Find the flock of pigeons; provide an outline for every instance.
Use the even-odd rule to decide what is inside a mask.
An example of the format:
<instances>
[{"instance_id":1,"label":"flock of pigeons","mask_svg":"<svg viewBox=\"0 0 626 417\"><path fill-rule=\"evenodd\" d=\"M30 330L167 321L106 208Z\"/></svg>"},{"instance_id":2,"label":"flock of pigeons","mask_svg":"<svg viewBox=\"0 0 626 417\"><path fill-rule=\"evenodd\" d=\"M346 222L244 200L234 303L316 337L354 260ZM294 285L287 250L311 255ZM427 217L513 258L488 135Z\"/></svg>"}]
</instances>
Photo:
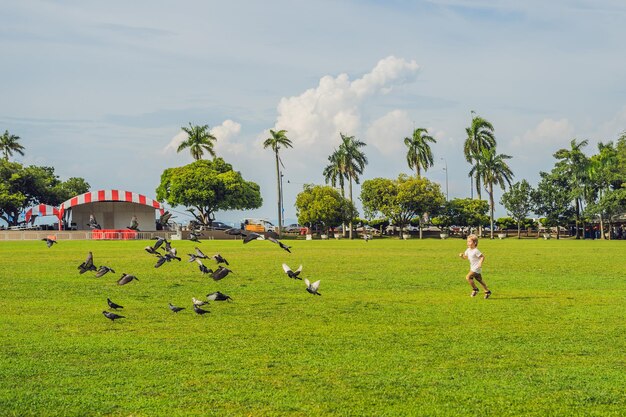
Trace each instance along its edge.
<instances>
[{"instance_id":1,"label":"flock of pigeons","mask_svg":"<svg viewBox=\"0 0 626 417\"><path fill-rule=\"evenodd\" d=\"M196 262L201 273L209 276L216 281L222 280L234 271L228 268L229 262L218 253L212 256L207 256L196 245L194 253L189 253L188 263ZM176 248L172 247L171 242L162 237L155 237L156 242L152 245L147 246L143 249L148 253L156 256L157 260L154 267L158 268L167 263L174 261L181 261ZM254 240L266 240L276 244L285 251L291 253L290 247L281 242L278 235L272 231L265 235L236 228L225 230L228 235L242 235L244 245ZM109 273L116 273L112 267L105 265L96 267L93 260L93 253L89 252L85 261L78 265L79 275L88 272L95 272L95 277L99 278ZM217 291L206 295L206 301L192 297L192 304L194 312L200 316L211 312L200 307L207 305L209 301L234 301L230 296ZM302 271L302 265L294 271L287 264L283 263L282 268L289 278L303 280L299 276ZM133 281L140 281L135 275L123 273L117 281L118 286L125 285ZM305 278L306 291L313 295L322 295L318 291L320 280L311 283ZM116 313L104 310L102 314L109 320L113 321L127 317ZM111 310L118 311L124 308L107 297L107 303ZM53 235L42 239L50 249L57 241ZM186 309L181 307L168 303L169 308L174 314ZM212 269L203 264L203 260L211 260L217 262L217 267ZM190 240L200 242L199 235L191 235Z\"/></svg>"}]
</instances>

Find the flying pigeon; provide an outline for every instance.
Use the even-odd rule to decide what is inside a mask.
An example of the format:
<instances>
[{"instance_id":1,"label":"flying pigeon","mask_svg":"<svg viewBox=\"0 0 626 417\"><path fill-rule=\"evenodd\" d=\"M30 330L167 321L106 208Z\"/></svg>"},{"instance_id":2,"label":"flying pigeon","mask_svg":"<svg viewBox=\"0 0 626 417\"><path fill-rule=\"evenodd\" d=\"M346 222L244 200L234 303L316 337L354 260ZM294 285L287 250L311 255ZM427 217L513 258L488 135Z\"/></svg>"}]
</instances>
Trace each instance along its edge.
<instances>
[{"instance_id":1,"label":"flying pigeon","mask_svg":"<svg viewBox=\"0 0 626 417\"><path fill-rule=\"evenodd\" d=\"M228 274L233 272L233 271L229 269L222 266L219 266L217 270L214 271L211 275L212 278L216 281L220 280L226 277Z\"/></svg>"},{"instance_id":2,"label":"flying pigeon","mask_svg":"<svg viewBox=\"0 0 626 417\"><path fill-rule=\"evenodd\" d=\"M306 291L314 295L321 295L318 291L319 286L320 284L320 280L317 281L311 284L308 279L305 278L304 281L306 285L307 286Z\"/></svg>"},{"instance_id":3,"label":"flying pigeon","mask_svg":"<svg viewBox=\"0 0 626 417\"><path fill-rule=\"evenodd\" d=\"M161 255L160 253L157 253L158 260L154 267L157 268L161 266L166 262L171 262L171 260L175 259L181 262L181 258L170 254L171 253L165 253L165 255Z\"/></svg>"},{"instance_id":4,"label":"flying pigeon","mask_svg":"<svg viewBox=\"0 0 626 417\"><path fill-rule=\"evenodd\" d=\"M228 261L224 258L223 258L219 253L212 256L211 259L215 260L218 264L220 263L224 263L227 265L229 265Z\"/></svg>"},{"instance_id":5,"label":"flying pigeon","mask_svg":"<svg viewBox=\"0 0 626 417\"><path fill-rule=\"evenodd\" d=\"M104 311L102 312L104 316L112 321L116 320L117 319L125 318L125 316L123 316L113 313L106 311Z\"/></svg>"},{"instance_id":6,"label":"flying pigeon","mask_svg":"<svg viewBox=\"0 0 626 417\"><path fill-rule=\"evenodd\" d=\"M42 239L41 240L46 242L48 248L52 247L54 245L52 244L59 243L56 241L56 237L52 236L47 237Z\"/></svg>"},{"instance_id":7,"label":"flying pigeon","mask_svg":"<svg viewBox=\"0 0 626 417\"><path fill-rule=\"evenodd\" d=\"M291 269L287 264L283 263L282 265L284 272L290 277L288 278L299 279L303 279L298 276L301 272L303 268L301 264L298 269L295 271L291 270Z\"/></svg>"},{"instance_id":8,"label":"flying pigeon","mask_svg":"<svg viewBox=\"0 0 626 417\"><path fill-rule=\"evenodd\" d=\"M194 231L190 231L189 236L189 240L196 242L200 242L200 234Z\"/></svg>"},{"instance_id":9,"label":"flying pigeon","mask_svg":"<svg viewBox=\"0 0 626 417\"><path fill-rule=\"evenodd\" d=\"M200 260L195 260L198 262L200 271L204 274L214 273L213 272L213 270L205 266Z\"/></svg>"},{"instance_id":10,"label":"flying pigeon","mask_svg":"<svg viewBox=\"0 0 626 417\"><path fill-rule=\"evenodd\" d=\"M192 297L192 301L194 306L199 306L206 305L207 303L207 301L201 300L199 300L194 297Z\"/></svg>"},{"instance_id":11,"label":"flying pigeon","mask_svg":"<svg viewBox=\"0 0 626 417\"><path fill-rule=\"evenodd\" d=\"M166 238L160 237L154 237L153 239L157 240L156 241L153 247L155 250L160 248L159 247L163 244L165 243L167 244L168 242Z\"/></svg>"},{"instance_id":12,"label":"flying pigeon","mask_svg":"<svg viewBox=\"0 0 626 417\"><path fill-rule=\"evenodd\" d=\"M104 265L100 266L96 274L94 276L98 278L101 277L107 273L110 272L115 273L115 271L111 268Z\"/></svg>"},{"instance_id":13,"label":"flying pigeon","mask_svg":"<svg viewBox=\"0 0 626 417\"><path fill-rule=\"evenodd\" d=\"M210 311L202 309L194 304L194 306L193 307L195 312L199 315L203 315L207 313L210 313Z\"/></svg>"},{"instance_id":14,"label":"flying pigeon","mask_svg":"<svg viewBox=\"0 0 626 417\"><path fill-rule=\"evenodd\" d=\"M273 237L269 236L271 237L266 238L270 241L277 244L283 249L288 252L291 253L290 248L291 247L284 244L277 239Z\"/></svg>"},{"instance_id":15,"label":"flying pigeon","mask_svg":"<svg viewBox=\"0 0 626 417\"><path fill-rule=\"evenodd\" d=\"M122 274L121 278L117 281L118 285L124 285L134 280L137 280L138 282L138 278L133 275L125 274L127 273L122 273Z\"/></svg>"},{"instance_id":16,"label":"flying pigeon","mask_svg":"<svg viewBox=\"0 0 626 417\"><path fill-rule=\"evenodd\" d=\"M232 301L231 297L218 291L213 293L207 294L207 299L210 301Z\"/></svg>"},{"instance_id":17,"label":"flying pigeon","mask_svg":"<svg viewBox=\"0 0 626 417\"><path fill-rule=\"evenodd\" d=\"M88 271L95 271L98 269L94 266L93 261L93 256L92 252L89 252L87 257L85 261L78 266L79 271L80 275Z\"/></svg>"},{"instance_id":18,"label":"flying pigeon","mask_svg":"<svg viewBox=\"0 0 626 417\"><path fill-rule=\"evenodd\" d=\"M115 310L119 309L123 309L124 307L115 303L108 298L107 297L107 302L110 308Z\"/></svg>"},{"instance_id":19,"label":"flying pigeon","mask_svg":"<svg viewBox=\"0 0 626 417\"><path fill-rule=\"evenodd\" d=\"M169 302L169 307L172 312L176 313L180 311L186 309L183 307L179 307L175 306L170 303Z\"/></svg>"},{"instance_id":20,"label":"flying pigeon","mask_svg":"<svg viewBox=\"0 0 626 417\"><path fill-rule=\"evenodd\" d=\"M143 249L145 249L145 251L151 254L161 254L151 246L147 246Z\"/></svg>"}]
</instances>

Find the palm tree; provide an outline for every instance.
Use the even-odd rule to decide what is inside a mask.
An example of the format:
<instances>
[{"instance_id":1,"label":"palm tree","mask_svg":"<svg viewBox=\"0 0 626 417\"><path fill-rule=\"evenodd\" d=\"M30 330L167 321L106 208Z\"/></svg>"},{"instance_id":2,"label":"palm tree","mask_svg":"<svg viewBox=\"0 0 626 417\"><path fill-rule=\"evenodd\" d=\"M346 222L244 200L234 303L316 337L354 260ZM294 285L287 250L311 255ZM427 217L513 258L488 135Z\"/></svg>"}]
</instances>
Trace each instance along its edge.
<instances>
[{"instance_id":1,"label":"palm tree","mask_svg":"<svg viewBox=\"0 0 626 417\"><path fill-rule=\"evenodd\" d=\"M496 147L488 149L483 149L477 159L477 163L472 169L469 174L471 176L476 174L476 178L482 178L486 190L489 196L490 212L490 238L494 239L494 207L493 188L494 184L498 184L503 191L506 186L505 182L511 187L511 181L514 175L510 168L504 160L511 159L511 156L502 154L496 154Z\"/></svg>"},{"instance_id":2,"label":"palm tree","mask_svg":"<svg viewBox=\"0 0 626 417\"><path fill-rule=\"evenodd\" d=\"M343 162L344 158L341 149L336 149L328 158L329 162L330 162L328 166L326 166L323 172L326 184L329 184L333 187L337 187L338 184L341 190L341 194L345 199L345 191L344 189L345 183L344 179L346 178L344 174L345 170L343 166Z\"/></svg>"},{"instance_id":3,"label":"palm tree","mask_svg":"<svg viewBox=\"0 0 626 417\"><path fill-rule=\"evenodd\" d=\"M474 163L472 170L476 175L475 180L478 199L481 199L481 171L479 167L480 163L480 156L483 149L490 149L496 147L496 142L494 133L494 129L491 123L484 119L478 116L472 111L472 122L470 127L466 128L467 137L464 144L464 155L468 163Z\"/></svg>"},{"instance_id":4,"label":"palm tree","mask_svg":"<svg viewBox=\"0 0 626 417\"><path fill-rule=\"evenodd\" d=\"M24 147L18 143L20 137L16 135L9 134L7 129L4 134L0 138L0 149L4 155L4 159L8 161L10 155L12 157L14 152L18 153L24 157Z\"/></svg>"},{"instance_id":5,"label":"palm tree","mask_svg":"<svg viewBox=\"0 0 626 417\"><path fill-rule=\"evenodd\" d=\"M563 174L569 179L570 190L575 203L576 229L575 235L576 239L580 238L578 231L580 220L582 201L585 195L585 188L587 180L589 161L582 151L583 147L587 146L589 140L583 140L577 143L576 139L572 139L570 143L570 148L559 149L553 156L560 161L555 165L563 170Z\"/></svg>"},{"instance_id":6,"label":"palm tree","mask_svg":"<svg viewBox=\"0 0 626 417\"><path fill-rule=\"evenodd\" d=\"M342 142L339 148L341 157L344 176L348 179L349 189L349 194L350 202L353 203L352 183L353 179L356 184L359 184L359 178L368 162L367 158L364 153L359 149L367 145L363 141L356 140L354 136L347 136L340 132ZM349 238L352 239L352 218L349 224Z\"/></svg>"},{"instance_id":7,"label":"palm tree","mask_svg":"<svg viewBox=\"0 0 626 417\"><path fill-rule=\"evenodd\" d=\"M280 165L279 150L281 145L286 148L289 147L293 147L291 141L286 136L287 131L285 130L275 131L270 129L271 137L266 139L263 144L264 149L271 148L275 154L277 178L278 200L278 234L280 235L282 224L282 198L281 180Z\"/></svg>"},{"instance_id":8,"label":"palm tree","mask_svg":"<svg viewBox=\"0 0 626 417\"><path fill-rule=\"evenodd\" d=\"M421 168L423 168L426 172L428 168L433 166L433 157L429 142L436 143L434 138L427 134L427 129L422 128L414 129L412 137L404 137L404 144L408 147L407 158L407 162L410 169L415 169L417 177L421 177Z\"/></svg>"},{"instance_id":9,"label":"palm tree","mask_svg":"<svg viewBox=\"0 0 626 417\"><path fill-rule=\"evenodd\" d=\"M177 149L177 153L189 147L191 155L196 161L202 159L204 152L206 151L215 158L216 154L213 148L214 144L213 142L217 140L215 136L210 133L208 125L199 126L189 123L189 127L182 127L182 130L187 133L188 139L182 142Z\"/></svg>"}]
</instances>

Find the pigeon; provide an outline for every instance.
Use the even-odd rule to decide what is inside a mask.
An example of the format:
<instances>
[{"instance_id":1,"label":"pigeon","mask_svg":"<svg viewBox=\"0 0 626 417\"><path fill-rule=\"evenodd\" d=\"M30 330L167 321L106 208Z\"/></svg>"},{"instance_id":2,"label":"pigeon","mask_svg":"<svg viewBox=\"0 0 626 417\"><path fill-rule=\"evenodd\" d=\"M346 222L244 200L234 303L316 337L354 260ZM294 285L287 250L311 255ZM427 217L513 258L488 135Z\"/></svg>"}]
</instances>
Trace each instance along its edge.
<instances>
[{"instance_id":1,"label":"pigeon","mask_svg":"<svg viewBox=\"0 0 626 417\"><path fill-rule=\"evenodd\" d=\"M231 297L218 291L213 293L207 294L207 299L211 301L232 301Z\"/></svg>"},{"instance_id":2,"label":"pigeon","mask_svg":"<svg viewBox=\"0 0 626 417\"><path fill-rule=\"evenodd\" d=\"M176 256L177 254L177 249L172 247L170 242L169 241L165 241L165 249L166 253L168 253L173 256Z\"/></svg>"},{"instance_id":3,"label":"pigeon","mask_svg":"<svg viewBox=\"0 0 626 417\"><path fill-rule=\"evenodd\" d=\"M197 260L198 259L207 259L208 257L197 247L195 247L195 253L193 254L188 254L189 258L189 262L192 262Z\"/></svg>"},{"instance_id":4,"label":"pigeon","mask_svg":"<svg viewBox=\"0 0 626 417\"><path fill-rule=\"evenodd\" d=\"M288 252L291 253L290 248L291 247L284 244L277 239L273 237L269 236L271 237L266 238L270 241L277 244L283 249Z\"/></svg>"},{"instance_id":5,"label":"pigeon","mask_svg":"<svg viewBox=\"0 0 626 417\"><path fill-rule=\"evenodd\" d=\"M179 307L175 306L170 303L169 302L169 307L172 312L176 313L180 311L186 309L183 307Z\"/></svg>"},{"instance_id":6,"label":"pigeon","mask_svg":"<svg viewBox=\"0 0 626 417\"><path fill-rule=\"evenodd\" d=\"M147 246L143 249L145 249L145 251L151 254L161 254L151 246Z\"/></svg>"},{"instance_id":7,"label":"pigeon","mask_svg":"<svg viewBox=\"0 0 626 417\"><path fill-rule=\"evenodd\" d=\"M94 266L93 261L93 257L92 252L89 252L87 257L85 261L78 266L79 271L80 275L88 271L95 271L98 269Z\"/></svg>"},{"instance_id":8,"label":"pigeon","mask_svg":"<svg viewBox=\"0 0 626 417\"><path fill-rule=\"evenodd\" d=\"M255 232L245 232L241 235L244 236L243 243L245 244L257 239L264 240L264 236L259 234Z\"/></svg>"},{"instance_id":9,"label":"pigeon","mask_svg":"<svg viewBox=\"0 0 626 417\"><path fill-rule=\"evenodd\" d=\"M125 274L127 273L122 273L122 274L121 278L117 281L118 285L124 285L134 280L137 280L138 282L138 278L133 275Z\"/></svg>"},{"instance_id":10,"label":"pigeon","mask_svg":"<svg viewBox=\"0 0 626 417\"><path fill-rule=\"evenodd\" d=\"M116 320L117 319L125 318L125 316L123 316L113 313L106 311L104 311L102 312L104 316L112 321Z\"/></svg>"},{"instance_id":11,"label":"pigeon","mask_svg":"<svg viewBox=\"0 0 626 417\"><path fill-rule=\"evenodd\" d=\"M307 286L306 291L314 295L321 295L318 291L319 286L320 284L320 280L317 281L311 284L308 279L305 278L304 281L306 285Z\"/></svg>"},{"instance_id":12,"label":"pigeon","mask_svg":"<svg viewBox=\"0 0 626 417\"><path fill-rule=\"evenodd\" d=\"M207 301L201 300L199 300L194 297L192 297L192 301L194 306L202 306L208 304Z\"/></svg>"},{"instance_id":13,"label":"pigeon","mask_svg":"<svg viewBox=\"0 0 626 417\"><path fill-rule=\"evenodd\" d=\"M223 232L229 235L241 235L246 233L241 229L239 228L231 228L226 230Z\"/></svg>"},{"instance_id":14,"label":"pigeon","mask_svg":"<svg viewBox=\"0 0 626 417\"><path fill-rule=\"evenodd\" d=\"M220 280L226 277L228 274L233 272L233 271L229 269L219 265L218 269L213 272L212 271L211 277L216 281Z\"/></svg>"},{"instance_id":15,"label":"pigeon","mask_svg":"<svg viewBox=\"0 0 626 417\"><path fill-rule=\"evenodd\" d=\"M157 268L161 266L166 262L169 262L174 259L181 261L181 258L170 254L171 253L167 253L164 255L159 254L161 253L157 253L158 260L154 267Z\"/></svg>"},{"instance_id":16,"label":"pigeon","mask_svg":"<svg viewBox=\"0 0 626 417\"><path fill-rule=\"evenodd\" d=\"M47 237L40 240L47 242L46 243L48 248L52 247L54 245L52 244L58 243L56 240L56 238L52 236L53 237Z\"/></svg>"},{"instance_id":17,"label":"pigeon","mask_svg":"<svg viewBox=\"0 0 626 417\"><path fill-rule=\"evenodd\" d=\"M295 271L291 270L291 269L287 264L283 263L282 265L284 272L290 277L288 278L299 279L303 279L298 276L301 272L303 268L301 264L298 269Z\"/></svg>"},{"instance_id":18,"label":"pigeon","mask_svg":"<svg viewBox=\"0 0 626 417\"><path fill-rule=\"evenodd\" d=\"M103 276L104 275L109 272L115 273L115 271L111 268L103 265L101 266L100 266L95 276L96 277L98 278Z\"/></svg>"},{"instance_id":19,"label":"pigeon","mask_svg":"<svg viewBox=\"0 0 626 417\"><path fill-rule=\"evenodd\" d=\"M196 242L200 242L200 238L199 240L200 235L194 231L191 231L189 234L189 240L192 241Z\"/></svg>"},{"instance_id":20,"label":"pigeon","mask_svg":"<svg viewBox=\"0 0 626 417\"><path fill-rule=\"evenodd\" d=\"M159 247L163 244L165 243L167 244L168 242L166 238L160 237L154 237L153 239L157 240L156 241L153 247L155 250L160 248Z\"/></svg>"},{"instance_id":21,"label":"pigeon","mask_svg":"<svg viewBox=\"0 0 626 417\"><path fill-rule=\"evenodd\" d=\"M195 260L198 262L200 271L204 274L214 273L213 272L213 270L205 266L200 260Z\"/></svg>"},{"instance_id":22,"label":"pigeon","mask_svg":"<svg viewBox=\"0 0 626 417\"><path fill-rule=\"evenodd\" d=\"M228 261L224 258L218 253L211 257L211 259L215 260L218 264L220 263L224 263L227 265L229 265Z\"/></svg>"},{"instance_id":23,"label":"pigeon","mask_svg":"<svg viewBox=\"0 0 626 417\"><path fill-rule=\"evenodd\" d=\"M363 237L363 238L366 243L373 238L372 237L372 236L368 234L364 234Z\"/></svg>"},{"instance_id":24,"label":"pigeon","mask_svg":"<svg viewBox=\"0 0 626 417\"><path fill-rule=\"evenodd\" d=\"M210 313L210 311L202 309L194 304L193 308L197 315L203 315L207 313Z\"/></svg>"},{"instance_id":25,"label":"pigeon","mask_svg":"<svg viewBox=\"0 0 626 417\"><path fill-rule=\"evenodd\" d=\"M110 308L115 310L119 309L123 309L124 307L115 303L108 298L107 297L107 302Z\"/></svg>"}]
</instances>

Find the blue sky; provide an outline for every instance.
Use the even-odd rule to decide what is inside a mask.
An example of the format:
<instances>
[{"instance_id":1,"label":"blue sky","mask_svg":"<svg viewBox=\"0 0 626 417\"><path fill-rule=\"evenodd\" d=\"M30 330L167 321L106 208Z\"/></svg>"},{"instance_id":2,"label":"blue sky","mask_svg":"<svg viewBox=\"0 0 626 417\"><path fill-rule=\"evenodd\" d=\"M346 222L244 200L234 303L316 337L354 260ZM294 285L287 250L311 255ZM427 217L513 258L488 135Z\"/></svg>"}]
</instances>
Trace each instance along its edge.
<instances>
[{"instance_id":1,"label":"blue sky","mask_svg":"<svg viewBox=\"0 0 626 417\"><path fill-rule=\"evenodd\" d=\"M282 152L285 168L285 208L287 220L295 221L294 199L304 183L323 183L322 170L339 141L340 130L367 143L368 162L362 180L408 173L403 140L416 127L425 127L438 141L432 147L437 163L424 175L445 187L444 163L448 165L449 198L469 196L468 165L462 155L465 127L469 125L472 110L494 124L499 152L514 156L510 162L516 181L524 179L536 185L539 171L549 171L554 163L553 153L574 138L590 140L586 153L595 153L598 141L616 140L626 128L626 59L623 42L626 37L626 3L614 0L542 1L396 1L241 1L219 2L112 1L102 2L60 1L4 2L0 16L1 88L0 129L20 136L27 155L15 158L21 163L54 166L59 177L83 176L94 189L121 188L154 196L163 169L192 162L189 153L176 154L175 145L182 139L181 128L189 123L209 125L218 139L215 150L247 178L261 185L264 207L247 213L217 213L220 220L237 222L246 215L276 219L276 182L272 154L260 145L270 129L286 129L295 147ZM506 214L500 206L496 215Z\"/></svg>"}]
</instances>

